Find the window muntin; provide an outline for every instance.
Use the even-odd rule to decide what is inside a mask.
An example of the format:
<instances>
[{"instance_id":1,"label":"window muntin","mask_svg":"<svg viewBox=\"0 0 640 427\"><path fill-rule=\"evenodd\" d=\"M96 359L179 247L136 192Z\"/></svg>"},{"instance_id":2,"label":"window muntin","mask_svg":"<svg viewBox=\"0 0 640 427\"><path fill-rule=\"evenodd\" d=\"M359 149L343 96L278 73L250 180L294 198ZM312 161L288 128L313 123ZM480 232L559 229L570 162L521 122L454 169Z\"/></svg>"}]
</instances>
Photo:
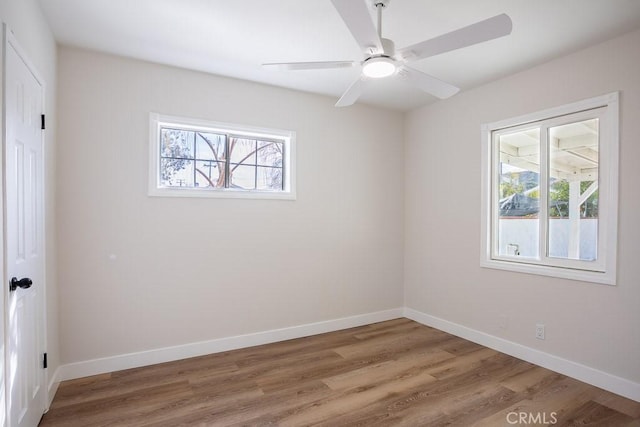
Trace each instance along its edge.
<instances>
[{"instance_id":1,"label":"window muntin","mask_svg":"<svg viewBox=\"0 0 640 427\"><path fill-rule=\"evenodd\" d=\"M618 158L617 103L618 97L616 93L550 110L483 126L484 175L483 202L483 254L481 264L486 267L504 269L611 284L615 283L615 254L617 223L617 170Z\"/></svg>"},{"instance_id":2,"label":"window muntin","mask_svg":"<svg viewBox=\"0 0 640 427\"><path fill-rule=\"evenodd\" d=\"M295 198L294 188L292 155L294 151L294 133L288 131L268 130L164 116L151 113L151 124L150 195L210 197Z\"/></svg>"}]
</instances>

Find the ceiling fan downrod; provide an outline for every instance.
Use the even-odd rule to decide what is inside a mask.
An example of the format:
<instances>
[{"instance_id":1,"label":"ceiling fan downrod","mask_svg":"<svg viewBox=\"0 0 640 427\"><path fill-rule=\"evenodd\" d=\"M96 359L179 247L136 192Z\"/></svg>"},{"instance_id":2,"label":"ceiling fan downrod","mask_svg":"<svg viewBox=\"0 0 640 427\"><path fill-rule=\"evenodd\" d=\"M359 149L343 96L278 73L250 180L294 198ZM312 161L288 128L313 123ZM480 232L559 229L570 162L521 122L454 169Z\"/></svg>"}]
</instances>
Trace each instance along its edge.
<instances>
[{"instance_id":1,"label":"ceiling fan downrod","mask_svg":"<svg viewBox=\"0 0 640 427\"><path fill-rule=\"evenodd\" d=\"M378 35L381 39L382 37L382 10L385 6L386 7L385 3L381 1L378 1L374 4L377 10L377 23Z\"/></svg>"},{"instance_id":2,"label":"ceiling fan downrod","mask_svg":"<svg viewBox=\"0 0 640 427\"><path fill-rule=\"evenodd\" d=\"M373 4L376 9L377 13L377 30L378 36L382 45L382 52L377 52L372 55L372 57L387 57L392 58L395 54L395 44L390 39L382 38L382 10L388 5L390 0L373 0Z\"/></svg>"}]
</instances>

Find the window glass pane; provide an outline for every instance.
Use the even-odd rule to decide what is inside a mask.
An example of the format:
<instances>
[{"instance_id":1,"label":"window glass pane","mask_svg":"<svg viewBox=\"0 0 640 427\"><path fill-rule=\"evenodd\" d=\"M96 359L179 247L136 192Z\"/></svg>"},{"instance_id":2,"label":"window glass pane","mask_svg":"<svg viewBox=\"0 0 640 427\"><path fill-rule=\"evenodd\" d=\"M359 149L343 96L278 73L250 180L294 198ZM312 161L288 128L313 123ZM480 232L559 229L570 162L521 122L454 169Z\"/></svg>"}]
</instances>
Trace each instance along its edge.
<instances>
[{"instance_id":1,"label":"window glass pane","mask_svg":"<svg viewBox=\"0 0 640 427\"><path fill-rule=\"evenodd\" d=\"M214 134L202 132L196 132L196 158L200 160L210 160L223 161L225 157L225 135Z\"/></svg>"},{"instance_id":2,"label":"window glass pane","mask_svg":"<svg viewBox=\"0 0 640 427\"><path fill-rule=\"evenodd\" d=\"M230 187L233 188L251 190L255 189L256 177L256 166L233 165L233 163L230 168Z\"/></svg>"},{"instance_id":3,"label":"window glass pane","mask_svg":"<svg viewBox=\"0 0 640 427\"><path fill-rule=\"evenodd\" d=\"M160 153L161 157L174 158L185 158L192 159L194 158L193 147L193 138L194 132L182 130L166 128L162 128L160 132L161 134L161 148Z\"/></svg>"},{"instance_id":4,"label":"window glass pane","mask_svg":"<svg viewBox=\"0 0 640 427\"><path fill-rule=\"evenodd\" d=\"M256 165L256 140L237 138L232 137L230 140L230 149L231 155L230 159L231 163L249 165Z\"/></svg>"},{"instance_id":5,"label":"window glass pane","mask_svg":"<svg viewBox=\"0 0 640 427\"><path fill-rule=\"evenodd\" d=\"M549 128L549 233L548 256L552 257L593 261L597 259L598 199L598 178L599 128L598 119L592 119Z\"/></svg>"},{"instance_id":6,"label":"window glass pane","mask_svg":"<svg viewBox=\"0 0 640 427\"><path fill-rule=\"evenodd\" d=\"M165 128L161 128L161 144L160 175L161 185L167 187L194 187L193 164L194 148L193 144L195 133L192 131L188 131L179 129Z\"/></svg>"},{"instance_id":7,"label":"window glass pane","mask_svg":"<svg viewBox=\"0 0 640 427\"><path fill-rule=\"evenodd\" d=\"M283 183L282 168L266 167L260 167L260 165L257 169L257 190L283 190Z\"/></svg>"},{"instance_id":8,"label":"window glass pane","mask_svg":"<svg viewBox=\"0 0 640 427\"><path fill-rule=\"evenodd\" d=\"M196 174L195 178L197 187L202 188L210 187L213 188L224 188L225 183L224 180L224 163L208 160L196 162Z\"/></svg>"},{"instance_id":9,"label":"window glass pane","mask_svg":"<svg viewBox=\"0 0 640 427\"><path fill-rule=\"evenodd\" d=\"M191 160L167 158L161 158L160 163L160 172L161 186L168 187L194 187L194 174L193 161Z\"/></svg>"},{"instance_id":10,"label":"window glass pane","mask_svg":"<svg viewBox=\"0 0 640 427\"><path fill-rule=\"evenodd\" d=\"M283 143L275 142L262 141L258 141L257 162L258 165L263 166L282 167L283 163Z\"/></svg>"},{"instance_id":11,"label":"window glass pane","mask_svg":"<svg viewBox=\"0 0 640 427\"><path fill-rule=\"evenodd\" d=\"M540 193L539 188L540 142L540 130L536 128L500 135L498 139L499 153L498 186L497 190L499 199L498 206L498 255L503 256L513 256L539 258L539 221L538 217Z\"/></svg>"}]
</instances>

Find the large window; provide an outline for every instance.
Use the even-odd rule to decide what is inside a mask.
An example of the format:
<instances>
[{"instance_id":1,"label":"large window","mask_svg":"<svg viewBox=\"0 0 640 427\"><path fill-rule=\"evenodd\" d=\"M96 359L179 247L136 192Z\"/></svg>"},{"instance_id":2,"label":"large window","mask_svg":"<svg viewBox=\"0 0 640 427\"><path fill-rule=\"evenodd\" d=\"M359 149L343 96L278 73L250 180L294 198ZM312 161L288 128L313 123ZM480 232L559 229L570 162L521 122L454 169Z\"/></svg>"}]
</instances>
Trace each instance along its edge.
<instances>
[{"instance_id":1,"label":"large window","mask_svg":"<svg viewBox=\"0 0 640 427\"><path fill-rule=\"evenodd\" d=\"M292 156L294 148L294 132L266 129L261 129L151 114L150 195L205 197L295 198Z\"/></svg>"},{"instance_id":2,"label":"large window","mask_svg":"<svg viewBox=\"0 0 640 427\"><path fill-rule=\"evenodd\" d=\"M500 122L483 125L483 266L615 285L615 271L617 218L618 120L618 93L608 95Z\"/></svg>"}]
</instances>

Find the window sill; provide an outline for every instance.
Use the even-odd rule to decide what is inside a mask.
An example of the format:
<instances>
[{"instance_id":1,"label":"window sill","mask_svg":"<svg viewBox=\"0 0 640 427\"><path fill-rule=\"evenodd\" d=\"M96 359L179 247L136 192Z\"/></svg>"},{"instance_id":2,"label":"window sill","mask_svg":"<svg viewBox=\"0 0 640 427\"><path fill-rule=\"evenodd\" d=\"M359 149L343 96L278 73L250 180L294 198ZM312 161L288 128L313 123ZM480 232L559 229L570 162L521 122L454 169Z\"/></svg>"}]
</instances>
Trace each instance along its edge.
<instances>
[{"instance_id":1,"label":"window sill","mask_svg":"<svg viewBox=\"0 0 640 427\"><path fill-rule=\"evenodd\" d=\"M281 200L296 200L296 196L295 192L279 192L240 190L216 189L217 190L196 189L184 188L186 189L174 188L150 188L148 194L151 197L176 197L199 198L212 198L235 199Z\"/></svg>"},{"instance_id":2,"label":"window sill","mask_svg":"<svg viewBox=\"0 0 640 427\"><path fill-rule=\"evenodd\" d=\"M582 270L560 267L556 267L541 265L490 259L491 260L483 259L480 264L484 268L489 268L529 274L540 275L558 278L610 285L615 285L616 281L615 274L605 272L601 272Z\"/></svg>"}]
</instances>

